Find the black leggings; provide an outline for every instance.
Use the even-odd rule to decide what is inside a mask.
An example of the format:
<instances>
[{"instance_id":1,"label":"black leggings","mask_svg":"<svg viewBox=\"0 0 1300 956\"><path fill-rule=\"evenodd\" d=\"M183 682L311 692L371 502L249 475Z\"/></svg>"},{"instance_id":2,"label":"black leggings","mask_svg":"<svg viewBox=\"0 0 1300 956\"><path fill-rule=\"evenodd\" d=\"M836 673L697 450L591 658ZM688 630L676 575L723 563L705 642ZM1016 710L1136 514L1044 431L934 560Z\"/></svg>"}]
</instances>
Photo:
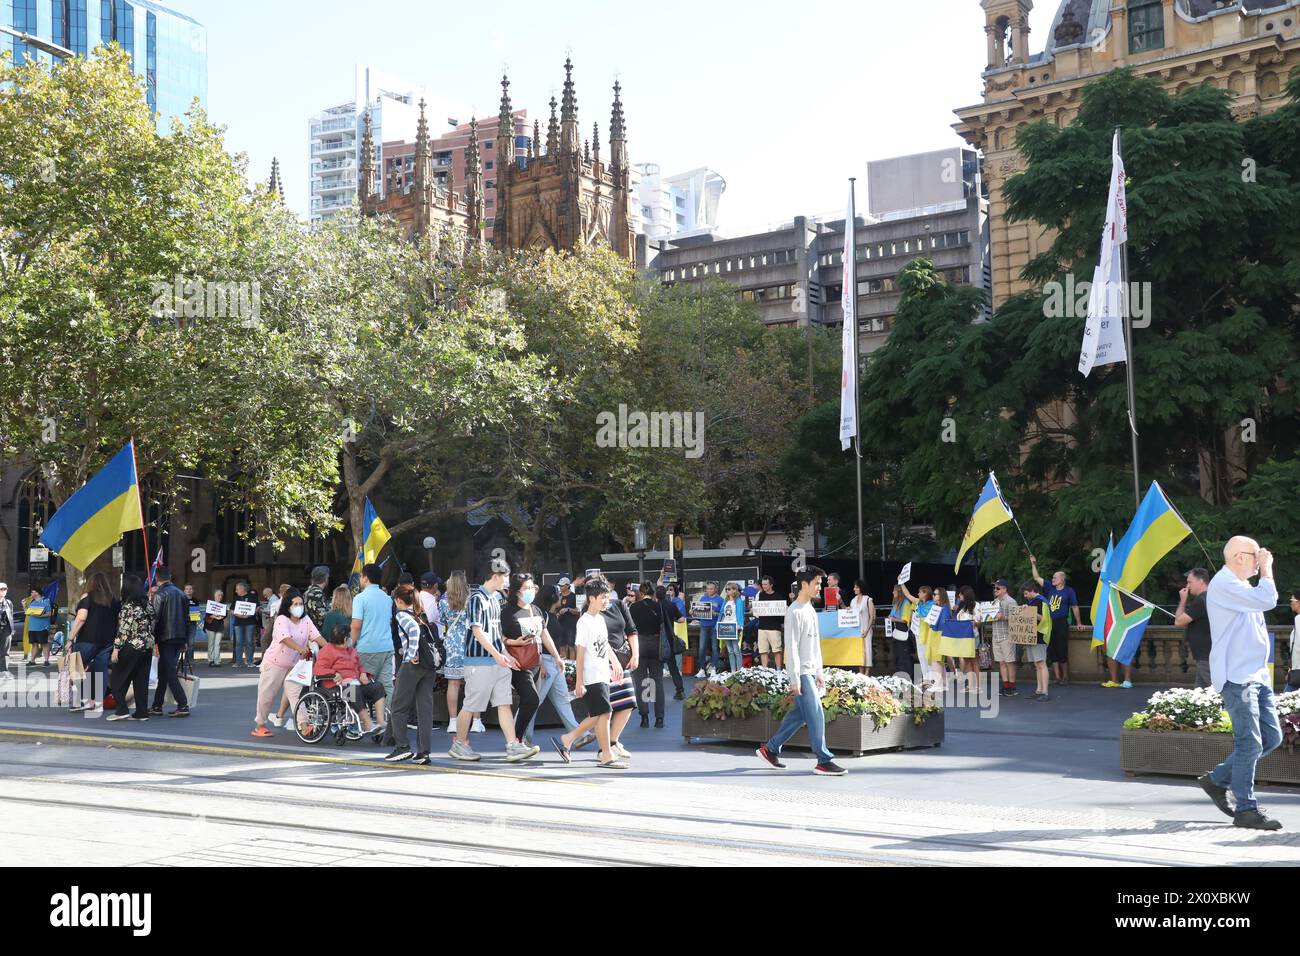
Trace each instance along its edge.
<instances>
[{"instance_id":1,"label":"black leggings","mask_svg":"<svg viewBox=\"0 0 1300 956\"><path fill-rule=\"evenodd\" d=\"M126 715L130 709L127 701L127 689L133 687L135 711L137 717L148 717L148 687L152 655L152 651L139 651L125 644L118 652L118 662L112 665L109 680L109 687L116 700L115 712L119 715Z\"/></svg>"},{"instance_id":2,"label":"black leggings","mask_svg":"<svg viewBox=\"0 0 1300 956\"><path fill-rule=\"evenodd\" d=\"M515 717L516 736L522 740L523 734L532 722L538 711L540 702L536 687L533 669L522 669L510 672L512 686L519 699L519 705Z\"/></svg>"}]
</instances>

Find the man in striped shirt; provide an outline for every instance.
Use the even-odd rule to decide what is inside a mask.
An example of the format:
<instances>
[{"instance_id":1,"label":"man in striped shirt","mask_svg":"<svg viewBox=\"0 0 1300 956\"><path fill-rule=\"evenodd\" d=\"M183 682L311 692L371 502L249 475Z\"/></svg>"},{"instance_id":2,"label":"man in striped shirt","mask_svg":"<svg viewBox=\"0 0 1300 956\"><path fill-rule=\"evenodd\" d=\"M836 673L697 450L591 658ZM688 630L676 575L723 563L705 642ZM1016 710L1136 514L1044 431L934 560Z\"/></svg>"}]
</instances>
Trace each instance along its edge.
<instances>
[{"instance_id":1,"label":"man in striped shirt","mask_svg":"<svg viewBox=\"0 0 1300 956\"><path fill-rule=\"evenodd\" d=\"M498 720L507 741L506 761L516 762L535 756L541 749L522 744L516 736L511 706L513 701L511 672L518 669L518 664L505 650L501 628L501 606L497 598L508 583L510 571L504 563L494 563L490 574L482 586L473 590L467 605L468 624L464 652L464 700L457 721L457 734L448 755L453 758L468 761L478 761L482 757L469 746L468 735L474 720L490 706L497 707Z\"/></svg>"}]
</instances>

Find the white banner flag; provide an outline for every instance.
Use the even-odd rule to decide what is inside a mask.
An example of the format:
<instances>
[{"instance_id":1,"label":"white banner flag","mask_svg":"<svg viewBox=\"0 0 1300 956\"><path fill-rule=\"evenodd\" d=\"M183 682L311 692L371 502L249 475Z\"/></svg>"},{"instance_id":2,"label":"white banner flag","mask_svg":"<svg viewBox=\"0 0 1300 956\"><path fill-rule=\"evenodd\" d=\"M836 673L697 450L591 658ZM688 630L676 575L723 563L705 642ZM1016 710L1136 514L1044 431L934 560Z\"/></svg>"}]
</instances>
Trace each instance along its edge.
<instances>
[{"instance_id":1,"label":"white banner flag","mask_svg":"<svg viewBox=\"0 0 1300 956\"><path fill-rule=\"evenodd\" d=\"M1094 272L1088 303L1088 313L1079 364L1079 372L1086 377L1094 367L1126 361L1124 322L1128 304L1122 273L1122 246L1128 239L1125 173L1117 130L1113 143L1113 164L1105 225L1101 242L1099 263Z\"/></svg>"},{"instance_id":2,"label":"white banner flag","mask_svg":"<svg viewBox=\"0 0 1300 956\"><path fill-rule=\"evenodd\" d=\"M857 333L856 298L856 229L854 196L851 185L846 219L843 258L842 306L844 319L842 329L842 372L840 438L843 450L847 450L858 431L856 337Z\"/></svg>"}]
</instances>

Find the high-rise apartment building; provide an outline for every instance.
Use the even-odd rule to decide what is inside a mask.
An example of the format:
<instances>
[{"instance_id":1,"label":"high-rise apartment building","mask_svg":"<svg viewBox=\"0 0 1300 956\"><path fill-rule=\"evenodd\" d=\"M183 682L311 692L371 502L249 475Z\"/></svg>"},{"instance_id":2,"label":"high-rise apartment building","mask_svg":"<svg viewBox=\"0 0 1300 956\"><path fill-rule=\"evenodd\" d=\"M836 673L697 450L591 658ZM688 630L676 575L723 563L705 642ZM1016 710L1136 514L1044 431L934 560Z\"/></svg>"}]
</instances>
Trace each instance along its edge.
<instances>
[{"instance_id":1,"label":"high-rise apartment building","mask_svg":"<svg viewBox=\"0 0 1300 956\"><path fill-rule=\"evenodd\" d=\"M706 234L717 234L717 218L719 202L727 184L721 175L706 167L672 175L663 175L658 163L642 163L634 166L634 173L638 230L652 240L677 239Z\"/></svg>"}]
</instances>

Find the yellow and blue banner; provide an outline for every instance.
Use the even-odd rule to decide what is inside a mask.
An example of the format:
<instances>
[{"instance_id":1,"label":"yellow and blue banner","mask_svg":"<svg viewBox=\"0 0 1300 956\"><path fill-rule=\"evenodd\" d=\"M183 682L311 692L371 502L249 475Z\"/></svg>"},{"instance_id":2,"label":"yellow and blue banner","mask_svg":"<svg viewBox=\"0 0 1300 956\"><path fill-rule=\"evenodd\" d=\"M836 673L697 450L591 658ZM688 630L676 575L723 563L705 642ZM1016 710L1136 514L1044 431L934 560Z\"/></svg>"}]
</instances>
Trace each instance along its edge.
<instances>
[{"instance_id":1,"label":"yellow and blue banner","mask_svg":"<svg viewBox=\"0 0 1300 956\"><path fill-rule=\"evenodd\" d=\"M390 541L391 535L379 517L368 496L365 501L363 520L363 537L362 548L355 559L352 573L359 575L364 565L375 562L384 545Z\"/></svg>"},{"instance_id":2,"label":"yellow and blue banner","mask_svg":"<svg viewBox=\"0 0 1300 956\"><path fill-rule=\"evenodd\" d=\"M1107 560L1101 574L1103 581L1133 592L1139 587L1154 566L1189 535L1192 530L1166 497L1158 483L1153 481L1147 494L1136 512L1132 523ZM1102 596L1099 588L1092 611L1096 623ZM1097 635L1094 622L1094 642Z\"/></svg>"},{"instance_id":3,"label":"yellow and blue banner","mask_svg":"<svg viewBox=\"0 0 1300 956\"><path fill-rule=\"evenodd\" d=\"M1013 520L1012 512L1002 496L994 475L991 471L974 508L956 559L955 571L959 571L962 559L972 545L994 528Z\"/></svg>"},{"instance_id":4,"label":"yellow and blue banner","mask_svg":"<svg viewBox=\"0 0 1300 956\"><path fill-rule=\"evenodd\" d=\"M42 533L40 543L80 570L84 570L102 553L117 542L124 532L144 528L133 439L63 504L50 519Z\"/></svg>"},{"instance_id":5,"label":"yellow and blue banner","mask_svg":"<svg viewBox=\"0 0 1300 956\"><path fill-rule=\"evenodd\" d=\"M1105 643L1104 629L1104 618L1098 612L1100 608L1108 606L1110 586L1107 577L1107 567L1114 553L1114 539L1111 533L1100 570L1099 579L1091 608L1091 618L1093 630L1091 645L1093 649Z\"/></svg>"}]
</instances>

